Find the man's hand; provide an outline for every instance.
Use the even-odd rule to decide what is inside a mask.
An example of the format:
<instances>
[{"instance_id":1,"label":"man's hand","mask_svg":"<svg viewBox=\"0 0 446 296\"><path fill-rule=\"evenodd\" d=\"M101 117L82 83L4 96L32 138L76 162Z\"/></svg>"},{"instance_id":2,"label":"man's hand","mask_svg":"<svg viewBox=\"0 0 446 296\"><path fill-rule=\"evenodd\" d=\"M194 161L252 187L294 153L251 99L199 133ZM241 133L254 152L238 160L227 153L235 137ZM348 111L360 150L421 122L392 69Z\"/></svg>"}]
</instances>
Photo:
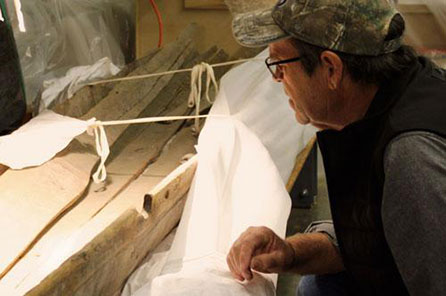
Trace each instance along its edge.
<instances>
[{"instance_id":1,"label":"man's hand","mask_svg":"<svg viewBox=\"0 0 446 296\"><path fill-rule=\"evenodd\" d=\"M271 230L265 227L250 227L237 240L232 247L227 257L227 262L233 276L240 281L253 279L252 270L265 273L276 273L289 270L292 266L295 254L293 249L289 243L279 237Z\"/></svg>"}]
</instances>

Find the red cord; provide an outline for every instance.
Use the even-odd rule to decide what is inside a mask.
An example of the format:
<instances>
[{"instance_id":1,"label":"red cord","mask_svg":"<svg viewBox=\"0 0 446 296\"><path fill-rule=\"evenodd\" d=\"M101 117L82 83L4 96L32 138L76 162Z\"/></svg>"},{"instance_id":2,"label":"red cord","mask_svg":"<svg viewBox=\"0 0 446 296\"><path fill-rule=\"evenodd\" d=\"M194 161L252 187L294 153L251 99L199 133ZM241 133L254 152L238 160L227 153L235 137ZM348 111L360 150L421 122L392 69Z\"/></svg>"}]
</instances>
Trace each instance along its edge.
<instances>
[{"instance_id":1,"label":"red cord","mask_svg":"<svg viewBox=\"0 0 446 296\"><path fill-rule=\"evenodd\" d=\"M159 26L159 39L158 46L159 48L162 47L163 41L163 23L160 11L159 10L157 4L156 6L155 0L149 0L151 5L153 8L157 17Z\"/></svg>"}]
</instances>

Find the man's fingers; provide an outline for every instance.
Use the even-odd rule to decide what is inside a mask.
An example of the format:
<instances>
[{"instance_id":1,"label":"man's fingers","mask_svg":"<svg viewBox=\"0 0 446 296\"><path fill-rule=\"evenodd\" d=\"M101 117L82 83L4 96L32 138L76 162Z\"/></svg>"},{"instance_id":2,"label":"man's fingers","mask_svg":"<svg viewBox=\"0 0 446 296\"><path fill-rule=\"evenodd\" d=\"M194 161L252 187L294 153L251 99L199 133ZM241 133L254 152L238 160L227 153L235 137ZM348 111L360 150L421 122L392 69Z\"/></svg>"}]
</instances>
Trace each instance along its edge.
<instances>
[{"instance_id":1,"label":"man's fingers","mask_svg":"<svg viewBox=\"0 0 446 296\"><path fill-rule=\"evenodd\" d=\"M229 268L233 277L241 281L245 280L244 279L241 275L238 270L238 268L235 263L234 256L233 252L231 251L229 255L227 257L227 261L226 259Z\"/></svg>"},{"instance_id":2,"label":"man's fingers","mask_svg":"<svg viewBox=\"0 0 446 296\"><path fill-rule=\"evenodd\" d=\"M271 237L269 236L271 231L265 227L250 227L245 231L233 245L229 253L227 260L228 265L234 277L240 280L251 280L253 276L251 269L251 262L253 257L260 252L269 241Z\"/></svg>"},{"instance_id":3,"label":"man's fingers","mask_svg":"<svg viewBox=\"0 0 446 296\"><path fill-rule=\"evenodd\" d=\"M239 261L238 259L239 265L239 270L242 276L247 280L251 280L253 276L250 268L251 262L251 258L252 260L254 250L254 246L250 244L245 244L240 248Z\"/></svg>"},{"instance_id":4,"label":"man's fingers","mask_svg":"<svg viewBox=\"0 0 446 296\"><path fill-rule=\"evenodd\" d=\"M251 269L251 263L252 259L264 246L268 242L263 232L266 229L262 228L254 228L252 227L248 229L247 234L244 241L240 246L239 251L238 266L241 274L247 281L252 280L253 276Z\"/></svg>"}]
</instances>

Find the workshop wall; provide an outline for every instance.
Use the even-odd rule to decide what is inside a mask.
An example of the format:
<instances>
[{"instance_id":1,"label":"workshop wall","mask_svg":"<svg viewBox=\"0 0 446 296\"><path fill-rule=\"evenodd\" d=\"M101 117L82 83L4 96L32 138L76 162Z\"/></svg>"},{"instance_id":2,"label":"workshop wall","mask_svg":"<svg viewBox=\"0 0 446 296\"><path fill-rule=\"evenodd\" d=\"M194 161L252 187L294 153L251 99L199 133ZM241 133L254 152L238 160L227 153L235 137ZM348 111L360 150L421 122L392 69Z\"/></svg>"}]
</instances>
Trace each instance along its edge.
<instances>
[{"instance_id":1,"label":"workshop wall","mask_svg":"<svg viewBox=\"0 0 446 296\"><path fill-rule=\"evenodd\" d=\"M165 26L165 43L174 40L185 26L191 22L195 22L199 25L202 36L198 42L199 49L204 49L216 44L231 54L235 53L240 47L232 37L231 26L231 16L228 10L222 9L223 0L202 1L204 0L158 0L156 1L160 8ZM442 49L446 50L446 29L442 29L432 13L425 4L420 1L410 0L399 1L399 8L406 20L407 25L406 42L418 48ZM156 17L150 5L148 0L138 0L137 48L137 56L140 57L150 49L156 47L158 40L158 26Z\"/></svg>"},{"instance_id":2,"label":"workshop wall","mask_svg":"<svg viewBox=\"0 0 446 296\"><path fill-rule=\"evenodd\" d=\"M406 21L406 42L417 48L425 48L446 50L446 28L442 28L437 20L427 6L423 4L405 4L401 3L399 8Z\"/></svg>"},{"instance_id":3,"label":"workshop wall","mask_svg":"<svg viewBox=\"0 0 446 296\"><path fill-rule=\"evenodd\" d=\"M201 37L197 42L197 46L199 50L205 50L211 46L216 45L231 55L237 52L241 47L234 39L232 35L231 24L232 18L229 10L215 9L186 9L184 0L156 0L162 15L164 24L164 44L174 40L188 24L194 22L198 24ZM152 8L149 3L149 0L137 0L137 57L142 57L151 49L156 47L158 42L158 25L157 20Z\"/></svg>"}]
</instances>

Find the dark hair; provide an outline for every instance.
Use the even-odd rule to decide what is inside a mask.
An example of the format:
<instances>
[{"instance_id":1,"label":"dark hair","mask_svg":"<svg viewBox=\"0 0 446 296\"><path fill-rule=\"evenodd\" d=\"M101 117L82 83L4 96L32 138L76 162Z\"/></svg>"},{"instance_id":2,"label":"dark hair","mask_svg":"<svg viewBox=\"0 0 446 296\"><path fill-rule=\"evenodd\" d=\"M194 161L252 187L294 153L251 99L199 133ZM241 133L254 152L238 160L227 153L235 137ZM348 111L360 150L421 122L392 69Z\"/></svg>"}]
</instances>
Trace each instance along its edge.
<instances>
[{"instance_id":1,"label":"dark hair","mask_svg":"<svg viewBox=\"0 0 446 296\"><path fill-rule=\"evenodd\" d=\"M415 62L417 55L412 47L403 45L397 51L390 53L377 56L362 56L333 51L340 57L353 81L361 83L381 85L382 83L403 72ZM329 50L294 39L294 45L302 57L301 62L306 72L311 76L318 65L320 65L320 56L322 52ZM396 15L392 20L390 25L388 34L384 40L392 40L401 37L405 28L405 24L403 19L400 15Z\"/></svg>"}]
</instances>

